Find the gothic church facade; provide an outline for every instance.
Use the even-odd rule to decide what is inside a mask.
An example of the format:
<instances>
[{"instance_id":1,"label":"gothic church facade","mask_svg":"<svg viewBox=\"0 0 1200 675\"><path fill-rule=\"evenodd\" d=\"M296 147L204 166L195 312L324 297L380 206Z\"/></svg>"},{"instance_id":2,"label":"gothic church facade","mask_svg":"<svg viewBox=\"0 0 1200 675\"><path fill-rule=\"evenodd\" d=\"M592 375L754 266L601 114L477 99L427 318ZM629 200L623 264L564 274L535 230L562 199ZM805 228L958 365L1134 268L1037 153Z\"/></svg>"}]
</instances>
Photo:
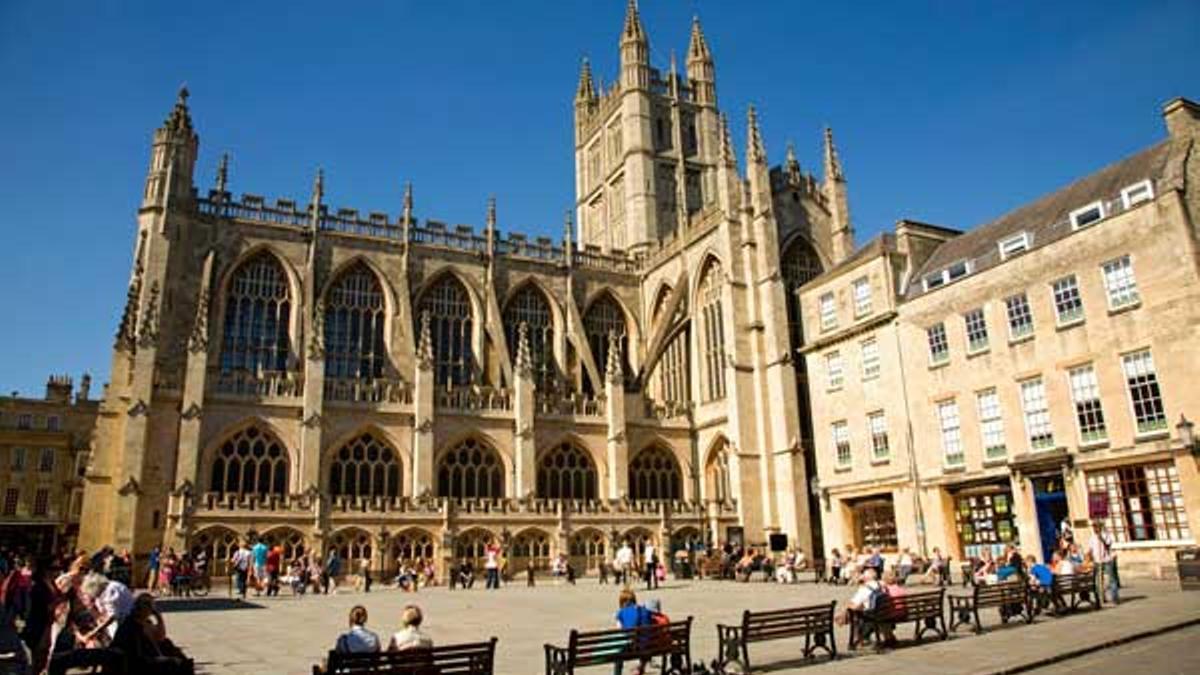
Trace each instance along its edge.
<instances>
[{"instance_id":1,"label":"gothic church facade","mask_svg":"<svg viewBox=\"0 0 1200 675\"><path fill-rule=\"evenodd\" d=\"M494 200L481 231L418 218L411 186L398 215L329 207L319 173L307 204L230 193L227 160L222 159L214 188L201 192L193 181L199 141L184 92L155 136L134 243L133 269L86 473L80 547L111 545L141 554L160 544L225 559L235 541L253 532L294 552L337 547L352 564L365 557L378 570L391 570L398 558L477 558L488 541L501 541L517 565L567 552L579 569L593 569L619 539L674 550L699 541L761 543L777 532L807 550L819 544L810 513L811 444L796 288L844 259L853 248L846 185L830 132L826 131L823 179L802 172L791 148L782 166L770 168L753 108L742 172L717 100L714 60L698 20L693 24L684 72L651 66L647 33L632 2L620 33L620 77L599 89L585 61L575 97L576 206L557 241L502 232Z\"/></svg>"}]
</instances>

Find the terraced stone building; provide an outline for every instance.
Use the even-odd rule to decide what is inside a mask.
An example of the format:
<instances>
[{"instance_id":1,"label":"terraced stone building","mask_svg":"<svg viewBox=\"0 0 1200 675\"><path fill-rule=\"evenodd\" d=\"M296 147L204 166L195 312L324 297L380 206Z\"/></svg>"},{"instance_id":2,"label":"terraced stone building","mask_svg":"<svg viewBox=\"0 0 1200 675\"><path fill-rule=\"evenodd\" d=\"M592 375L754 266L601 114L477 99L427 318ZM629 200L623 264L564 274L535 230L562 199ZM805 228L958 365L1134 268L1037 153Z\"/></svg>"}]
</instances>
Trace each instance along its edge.
<instances>
[{"instance_id":1,"label":"terraced stone building","mask_svg":"<svg viewBox=\"0 0 1200 675\"><path fill-rule=\"evenodd\" d=\"M714 59L698 21L694 23L682 73L673 61L665 72L649 63L649 40L633 2L620 29L620 77L601 89L585 61L575 95L576 203L559 241L506 232L494 200L480 229L420 218L411 185L397 215L328 206L320 173L306 202L232 194L227 160L222 160L212 189L198 189L193 179L199 143L185 90L154 139L133 246L133 267L86 479L81 546L113 544L143 553L159 543L225 560L236 539L253 532L294 551L337 547L352 564L366 557L377 570L392 570L398 557L479 557L486 542L500 540L517 566L567 552L580 569L592 569L619 539L673 550L701 540L761 543L776 533L809 550L817 543L810 519L811 450L803 364L795 355L802 334L795 288L843 259L853 248L846 183L830 132L825 135L823 179L804 173L790 148L784 164L770 168L754 112L748 115L748 142L741 171L717 99Z\"/></svg>"}]
</instances>

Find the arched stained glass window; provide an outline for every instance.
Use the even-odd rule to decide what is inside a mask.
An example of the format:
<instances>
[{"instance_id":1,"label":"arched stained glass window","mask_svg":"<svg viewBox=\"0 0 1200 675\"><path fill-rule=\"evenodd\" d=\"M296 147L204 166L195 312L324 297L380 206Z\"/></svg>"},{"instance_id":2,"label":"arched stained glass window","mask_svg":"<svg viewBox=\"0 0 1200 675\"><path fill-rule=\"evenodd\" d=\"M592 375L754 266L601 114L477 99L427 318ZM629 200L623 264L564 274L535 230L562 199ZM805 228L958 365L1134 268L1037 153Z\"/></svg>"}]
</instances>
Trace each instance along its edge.
<instances>
[{"instance_id":1,"label":"arched stained glass window","mask_svg":"<svg viewBox=\"0 0 1200 675\"><path fill-rule=\"evenodd\" d=\"M553 381L555 374L553 355L553 323L550 306L542 292L531 284L527 284L515 293L508 301L503 312L503 322L508 348L515 363L519 342L519 327L522 322L526 324L531 361L533 366L535 383L539 389L545 391Z\"/></svg>"},{"instance_id":2,"label":"arched stained glass window","mask_svg":"<svg viewBox=\"0 0 1200 675\"><path fill-rule=\"evenodd\" d=\"M285 273L279 261L268 252L261 252L240 265L234 274L226 293L221 355L221 366L224 371L243 370L254 372L286 370L290 351L289 331L291 311L290 291Z\"/></svg>"},{"instance_id":3,"label":"arched stained glass window","mask_svg":"<svg viewBox=\"0 0 1200 675\"><path fill-rule=\"evenodd\" d=\"M332 495L397 497L401 490L401 468L397 454L388 444L368 432L358 436L341 447L332 458L329 471L329 490Z\"/></svg>"},{"instance_id":4,"label":"arched stained glass window","mask_svg":"<svg viewBox=\"0 0 1200 675\"><path fill-rule=\"evenodd\" d=\"M595 499L597 492L597 471L589 455L575 444L563 443L545 453L539 463L537 474L537 494L541 497L553 499Z\"/></svg>"},{"instance_id":5,"label":"arched stained glass window","mask_svg":"<svg viewBox=\"0 0 1200 675\"><path fill-rule=\"evenodd\" d=\"M387 357L384 335L385 309L383 289L377 275L361 261L341 274L329 291L326 299L324 319L325 355L325 376L331 378L366 379L382 377Z\"/></svg>"},{"instance_id":6,"label":"arched stained glass window","mask_svg":"<svg viewBox=\"0 0 1200 675\"><path fill-rule=\"evenodd\" d=\"M631 499L656 500L678 500L682 498L682 479L679 467L669 450L658 446L653 446L638 453L629 464L628 477L629 492Z\"/></svg>"},{"instance_id":7,"label":"arched stained glass window","mask_svg":"<svg viewBox=\"0 0 1200 675\"><path fill-rule=\"evenodd\" d=\"M653 392L656 400L663 403L682 403L690 400L689 379L689 330L684 328L671 337L655 366L657 391ZM670 287L663 287L656 301L653 313L655 324L664 320L663 313L671 292ZM682 302L676 312L676 316L684 313Z\"/></svg>"},{"instance_id":8,"label":"arched stained glass window","mask_svg":"<svg viewBox=\"0 0 1200 675\"><path fill-rule=\"evenodd\" d=\"M584 332L601 378L607 367L610 333L615 333L619 340L622 368L627 368L627 329L624 311L610 293L604 293L592 303L583 317ZM589 378L587 382L590 394L603 391L603 383L591 383Z\"/></svg>"},{"instance_id":9,"label":"arched stained glass window","mask_svg":"<svg viewBox=\"0 0 1200 675\"><path fill-rule=\"evenodd\" d=\"M789 324L789 333L792 349L799 349L803 342L802 315L797 290L806 283L822 273L822 264L811 244L801 237L796 237L783 252L780 259L782 276L785 288L787 313Z\"/></svg>"},{"instance_id":10,"label":"arched stained glass window","mask_svg":"<svg viewBox=\"0 0 1200 675\"><path fill-rule=\"evenodd\" d=\"M429 315L434 359L435 383L447 386L468 384L471 380L474 364L472 345L472 312L467 290L457 278L450 274L446 274L422 294L415 316L417 321L416 335L420 335L421 316Z\"/></svg>"},{"instance_id":11,"label":"arched stained glass window","mask_svg":"<svg viewBox=\"0 0 1200 675\"><path fill-rule=\"evenodd\" d=\"M725 373L724 334L724 323L722 299L722 289L724 277L720 263L712 259L706 268L700 286L698 302L701 330L701 346L704 363L702 396L703 400L708 401L724 398L726 392Z\"/></svg>"},{"instance_id":12,"label":"arched stained glass window","mask_svg":"<svg viewBox=\"0 0 1200 675\"><path fill-rule=\"evenodd\" d=\"M210 478L210 490L222 494L231 493L241 496L255 494L263 496L288 494L289 460L287 450L274 436L255 427L248 427L225 442L218 450L212 464Z\"/></svg>"},{"instance_id":13,"label":"arched stained glass window","mask_svg":"<svg viewBox=\"0 0 1200 675\"><path fill-rule=\"evenodd\" d=\"M474 438L467 438L443 454L438 464L438 496L460 498L504 498L504 473L503 464L497 452L489 446Z\"/></svg>"}]
</instances>

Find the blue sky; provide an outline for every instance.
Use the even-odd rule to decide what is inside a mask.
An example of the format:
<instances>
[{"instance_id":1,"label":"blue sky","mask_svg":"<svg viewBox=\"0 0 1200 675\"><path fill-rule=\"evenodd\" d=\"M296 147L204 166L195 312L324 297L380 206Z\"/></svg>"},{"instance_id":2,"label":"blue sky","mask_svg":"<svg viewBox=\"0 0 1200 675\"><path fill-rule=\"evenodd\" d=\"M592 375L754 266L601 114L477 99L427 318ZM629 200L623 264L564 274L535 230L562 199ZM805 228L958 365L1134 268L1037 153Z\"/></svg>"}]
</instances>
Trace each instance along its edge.
<instances>
[{"instance_id":1,"label":"blue sky","mask_svg":"<svg viewBox=\"0 0 1200 675\"><path fill-rule=\"evenodd\" d=\"M101 383L108 377L111 344L127 282L137 204L147 164L150 132L166 117L180 83L187 82L201 145L196 182L208 190L220 152L232 153L231 190L306 199L317 166L325 168L329 204L397 213L406 179L414 182L417 214L457 223L481 224L488 194L497 195L501 229L556 236L573 197L571 103L582 55L607 82L615 76L624 1L500 2L84 2L5 0L0 3L0 224L0 288L5 289L0 349L0 390L39 394L48 373L91 371ZM900 3L741 2L642 0L654 63L665 68L672 50L685 53L691 15L699 13L715 55L719 103L733 118L740 153L747 104L758 105L769 157L775 164L793 139L805 169L819 169L821 128L833 125L849 182L853 217L861 242L905 216L965 229L1161 139L1160 104L1174 96L1200 97L1200 3L1190 0Z\"/></svg>"}]
</instances>

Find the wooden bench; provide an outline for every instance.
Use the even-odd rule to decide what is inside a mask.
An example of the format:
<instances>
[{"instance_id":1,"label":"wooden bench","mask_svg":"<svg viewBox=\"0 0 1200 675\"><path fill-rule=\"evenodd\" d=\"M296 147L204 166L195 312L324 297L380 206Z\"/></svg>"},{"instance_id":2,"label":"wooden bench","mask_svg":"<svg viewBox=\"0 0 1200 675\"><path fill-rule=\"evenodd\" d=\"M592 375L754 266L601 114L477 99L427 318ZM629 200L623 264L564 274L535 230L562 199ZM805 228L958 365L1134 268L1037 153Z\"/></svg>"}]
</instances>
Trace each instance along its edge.
<instances>
[{"instance_id":1,"label":"wooden bench","mask_svg":"<svg viewBox=\"0 0 1200 675\"><path fill-rule=\"evenodd\" d=\"M899 598L894 599L888 596L881 598L877 607L870 611L850 611L850 631L849 649L855 649L873 634L876 638L878 644L882 626L896 626L913 621L915 627L914 640L921 641L926 631L934 631L942 641L949 637L944 618L945 590L940 588L936 590L908 593Z\"/></svg>"},{"instance_id":2,"label":"wooden bench","mask_svg":"<svg viewBox=\"0 0 1200 675\"><path fill-rule=\"evenodd\" d=\"M313 666L312 675L353 675L370 673L376 675L492 675L494 671L494 660L497 638L493 637L487 642L457 644L427 648L418 648L389 652L359 653L329 652L325 671L318 666Z\"/></svg>"},{"instance_id":3,"label":"wooden bench","mask_svg":"<svg viewBox=\"0 0 1200 675\"><path fill-rule=\"evenodd\" d=\"M836 659L837 655L834 631L834 610L836 602L819 605L759 612L744 611L740 626L717 625L719 654L713 668L718 675L725 673L729 664L736 663L741 667L735 672L749 672L751 667L748 652L748 643L804 636L803 658L812 658L817 649L824 649L831 659Z\"/></svg>"},{"instance_id":4,"label":"wooden bench","mask_svg":"<svg viewBox=\"0 0 1200 675\"><path fill-rule=\"evenodd\" d=\"M566 648L545 643L545 675L574 675L576 668L662 658L661 675L686 675L692 672L690 653L690 633L693 619L689 616L686 620L667 624L643 626L630 629L613 629L584 632L572 628Z\"/></svg>"},{"instance_id":5,"label":"wooden bench","mask_svg":"<svg viewBox=\"0 0 1200 675\"><path fill-rule=\"evenodd\" d=\"M48 666L48 675L64 675L71 672L77 673L81 672L110 675L123 675L128 672L128 664L124 654L118 649L100 648L102 649L77 649L53 655L50 659Z\"/></svg>"},{"instance_id":6,"label":"wooden bench","mask_svg":"<svg viewBox=\"0 0 1200 675\"><path fill-rule=\"evenodd\" d=\"M1088 573L1078 573L1070 575L1054 575L1051 590L1051 596L1054 602L1057 614L1067 611L1077 611L1082 604L1089 604L1098 611L1102 607L1095 569Z\"/></svg>"},{"instance_id":7,"label":"wooden bench","mask_svg":"<svg viewBox=\"0 0 1200 675\"><path fill-rule=\"evenodd\" d=\"M967 596L949 595L951 618L950 630L955 632L960 625L973 625L976 633L984 632L979 615L980 608L998 607L1001 621L1005 623L1014 616L1022 616L1027 623L1032 623L1034 618L1031 594L1028 584L1022 578L997 584L985 585L976 585L971 595Z\"/></svg>"}]
</instances>

